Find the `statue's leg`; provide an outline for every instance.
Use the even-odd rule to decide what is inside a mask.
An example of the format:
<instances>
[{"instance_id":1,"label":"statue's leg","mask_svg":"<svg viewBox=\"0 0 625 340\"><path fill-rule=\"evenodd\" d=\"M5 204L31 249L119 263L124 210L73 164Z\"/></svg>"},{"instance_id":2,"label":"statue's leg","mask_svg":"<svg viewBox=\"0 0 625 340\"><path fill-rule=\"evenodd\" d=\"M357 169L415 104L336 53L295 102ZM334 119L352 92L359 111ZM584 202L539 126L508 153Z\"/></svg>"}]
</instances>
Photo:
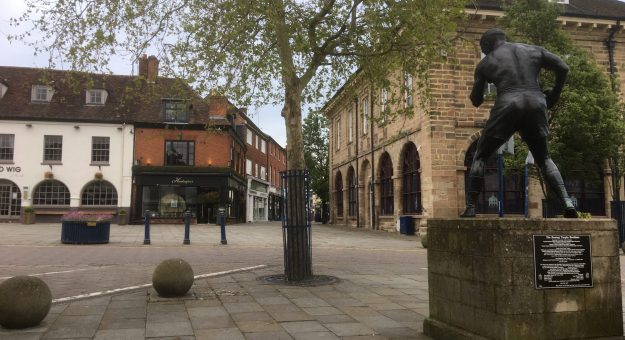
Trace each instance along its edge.
<instances>
[{"instance_id":1,"label":"statue's leg","mask_svg":"<svg viewBox=\"0 0 625 340\"><path fill-rule=\"evenodd\" d=\"M465 190L466 194L466 207L464 212L459 217L475 217L476 213L475 209L478 197L483 187L484 181L484 166L486 161L505 141L505 140L489 136L482 135L478 141L477 147L469 173L467 186Z\"/></svg>"},{"instance_id":2,"label":"statue's leg","mask_svg":"<svg viewBox=\"0 0 625 340\"><path fill-rule=\"evenodd\" d=\"M569 196L565 187L564 182L558 168L551 158L548 152L547 139L546 137L540 137L525 140L534 158L536 163L540 169L546 182L549 187L556 195L564 208L564 217L569 218L577 218L577 212Z\"/></svg>"}]
</instances>

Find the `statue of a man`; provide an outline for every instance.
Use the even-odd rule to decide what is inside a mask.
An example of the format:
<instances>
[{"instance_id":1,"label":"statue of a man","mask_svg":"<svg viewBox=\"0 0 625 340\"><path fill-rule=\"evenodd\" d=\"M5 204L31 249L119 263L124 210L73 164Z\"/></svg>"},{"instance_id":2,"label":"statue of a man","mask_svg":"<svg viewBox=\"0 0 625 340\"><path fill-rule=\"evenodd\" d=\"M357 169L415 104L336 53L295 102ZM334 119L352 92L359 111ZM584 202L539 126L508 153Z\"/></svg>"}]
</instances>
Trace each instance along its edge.
<instances>
[{"instance_id":1,"label":"statue of a man","mask_svg":"<svg viewBox=\"0 0 625 340\"><path fill-rule=\"evenodd\" d=\"M577 213L573 204L569 197L559 170L549 155L547 138L548 134L547 110L553 107L559 99L568 73L568 66L557 56L538 46L507 42L503 30L493 28L484 33L480 41L481 50L486 55L477 66L475 72L475 80L470 98L475 107L479 107L483 102L485 83L494 83L497 88L497 98L479 140L470 171L466 202L466 208L460 217L474 217L476 202L484 181L484 164L489 157L517 131L528 146L549 188L554 192L564 207L564 217L577 218ZM538 80L541 68L553 71L556 77L553 89L542 92Z\"/></svg>"}]
</instances>

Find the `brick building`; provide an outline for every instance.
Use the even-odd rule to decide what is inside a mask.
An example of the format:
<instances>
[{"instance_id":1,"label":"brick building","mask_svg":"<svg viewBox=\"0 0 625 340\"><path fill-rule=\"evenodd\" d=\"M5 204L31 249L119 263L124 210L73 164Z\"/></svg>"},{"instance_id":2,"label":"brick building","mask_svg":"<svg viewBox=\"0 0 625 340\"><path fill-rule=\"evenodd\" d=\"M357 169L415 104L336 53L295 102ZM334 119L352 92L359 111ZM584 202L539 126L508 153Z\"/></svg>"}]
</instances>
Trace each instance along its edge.
<instances>
[{"instance_id":1,"label":"brick building","mask_svg":"<svg viewBox=\"0 0 625 340\"><path fill-rule=\"evenodd\" d=\"M391 104L385 100L392 94L371 87L356 75L323 107L330 124L330 157L331 223L393 231L397 229L399 217L405 215L413 216L417 224L424 225L429 217L457 217L464 207L465 187L465 176L472 161L472 153L492 103L484 103L480 109L473 108L468 97L473 83L473 72L481 57L479 42L482 32L498 26L497 19L504 15L497 1L479 1L479 11L472 9L466 11L472 20L463 37L470 43L458 43L455 56L450 56L447 62L432 65L429 74L432 95L426 112L414 102L419 90L411 76L403 74L407 92L397 95L403 100ZM559 18L563 28L571 35L575 43L591 52L606 71L615 70L625 62L625 34L622 29L620 18L625 17L625 3L613 0L563 0L565 13ZM593 186L579 180L567 182L572 197L589 207L594 215L609 215L609 197L606 185ZM507 215L522 215L525 198L524 179L519 176L505 176L504 207ZM478 207L478 214L497 214L497 169L490 160L487 165L485 183ZM543 196L538 181L529 180L529 216L541 216ZM400 117L394 120L385 120L384 112L406 108L416 113L411 117ZM623 73L615 72L621 83L625 78ZM398 85L393 91L400 92ZM609 57L612 51L612 65Z\"/></svg>"},{"instance_id":2,"label":"brick building","mask_svg":"<svg viewBox=\"0 0 625 340\"><path fill-rule=\"evenodd\" d=\"M129 211L131 220L138 223L146 210L150 210L155 220L178 221L188 209L199 223L215 222L219 207L224 207L229 221L246 221L248 182L246 175L246 158L256 159L255 179L265 183L266 202L270 192L281 191L262 169L271 167L266 145L276 148L274 141L253 125L243 110L238 109L223 96L212 94L203 99L186 84L178 80L158 77L158 59L144 56L139 61L139 76L101 75L49 70L9 67L0 67L0 194L0 219L19 219L25 207L34 206L39 220L58 220L61 214L72 209L105 211L115 213L120 209ZM253 148L245 143L246 126L255 128L258 142ZM41 152L34 152L33 145L43 145ZM265 205L265 220L268 209Z\"/></svg>"},{"instance_id":3,"label":"brick building","mask_svg":"<svg viewBox=\"0 0 625 340\"><path fill-rule=\"evenodd\" d=\"M259 129L246 114L242 114L240 121L241 124L240 133L245 136L245 140L247 149L245 163L245 172L247 176L247 214L246 221L251 222L256 221L279 220L282 209L282 200L281 187L279 179L279 172L286 170L286 151L274 140Z\"/></svg>"}]
</instances>

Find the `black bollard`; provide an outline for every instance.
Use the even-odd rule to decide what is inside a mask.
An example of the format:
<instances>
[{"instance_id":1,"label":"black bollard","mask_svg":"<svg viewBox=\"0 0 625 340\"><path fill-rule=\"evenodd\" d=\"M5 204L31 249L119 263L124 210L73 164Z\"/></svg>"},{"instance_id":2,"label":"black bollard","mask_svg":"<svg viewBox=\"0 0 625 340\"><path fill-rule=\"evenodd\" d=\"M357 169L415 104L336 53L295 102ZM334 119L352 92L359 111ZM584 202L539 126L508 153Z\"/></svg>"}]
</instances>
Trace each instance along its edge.
<instances>
[{"instance_id":1,"label":"black bollard","mask_svg":"<svg viewBox=\"0 0 625 340\"><path fill-rule=\"evenodd\" d=\"M187 245L190 244L190 235L189 237L190 231L190 226L191 214L188 210L184 212L184 218L185 228L183 244Z\"/></svg>"},{"instance_id":2,"label":"black bollard","mask_svg":"<svg viewBox=\"0 0 625 340\"><path fill-rule=\"evenodd\" d=\"M227 245L226 233L225 228L225 208L219 208L219 214L221 230L221 244L223 245Z\"/></svg>"},{"instance_id":3,"label":"black bollard","mask_svg":"<svg viewBox=\"0 0 625 340\"><path fill-rule=\"evenodd\" d=\"M149 210L146 210L144 216L144 224L145 228L144 235L144 240L143 244L146 245L147 245L151 244L150 237L150 222L151 214Z\"/></svg>"}]
</instances>

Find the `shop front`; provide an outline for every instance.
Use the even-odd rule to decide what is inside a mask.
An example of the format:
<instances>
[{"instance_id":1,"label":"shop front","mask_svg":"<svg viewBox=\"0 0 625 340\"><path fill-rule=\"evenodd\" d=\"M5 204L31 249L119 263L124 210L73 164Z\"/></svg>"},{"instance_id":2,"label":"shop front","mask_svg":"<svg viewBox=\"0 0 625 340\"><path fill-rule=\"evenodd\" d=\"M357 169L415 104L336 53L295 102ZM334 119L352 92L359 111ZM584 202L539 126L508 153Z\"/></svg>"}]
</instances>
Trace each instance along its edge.
<instances>
[{"instance_id":1,"label":"shop front","mask_svg":"<svg viewBox=\"0 0 625 340\"><path fill-rule=\"evenodd\" d=\"M155 221L172 222L182 221L185 211L191 212L193 218L199 223L217 223L219 207L225 207L228 220L234 222L242 221L244 214L245 182L238 177L228 173L163 174L139 173L134 176L134 191L136 203L133 207L133 216L135 220L140 219L147 210L151 211L152 217Z\"/></svg>"},{"instance_id":2,"label":"shop front","mask_svg":"<svg viewBox=\"0 0 625 340\"><path fill-rule=\"evenodd\" d=\"M247 194L248 205L247 218L247 222L268 221L268 184L257 180L253 178L248 178L249 184Z\"/></svg>"}]
</instances>

